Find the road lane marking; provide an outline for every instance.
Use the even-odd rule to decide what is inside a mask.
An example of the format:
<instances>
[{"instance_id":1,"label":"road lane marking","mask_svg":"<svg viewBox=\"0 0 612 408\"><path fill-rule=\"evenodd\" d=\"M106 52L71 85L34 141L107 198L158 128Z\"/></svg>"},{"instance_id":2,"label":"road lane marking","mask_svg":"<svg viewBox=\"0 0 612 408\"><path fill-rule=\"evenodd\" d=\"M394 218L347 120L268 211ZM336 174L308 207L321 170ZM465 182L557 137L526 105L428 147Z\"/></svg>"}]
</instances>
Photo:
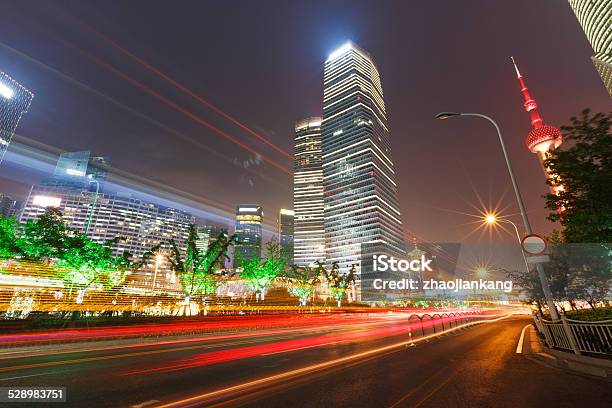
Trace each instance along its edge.
<instances>
[{"instance_id":1,"label":"road lane marking","mask_svg":"<svg viewBox=\"0 0 612 408\"><path fill-rule=\"evenodd\" d=\"M143 408L154 404L160 401L158 400L148 400L150 401L146 401L139 404L129 406L132 408Z\"/></svg>"},{"instance_id":2,"label":"road lane marking","mask_svg":"<svg viewBox=\"0 0 612 408\"><path fill-rule=\"evenodd\" d=\"M1 378L0 381L7 381L17 379L27 378L32 377L46 375L55 373L53 372L45 372L43 373L33 374L29 375L19 376L5 378Z\"/></svg>"},{"instance_id":3,"label":"road lane marking","mask_svg":"<svg viewBox=\"0 0 612 408\"><path fill-rule=\"evenodd\" d=\"M516 352L518 354L522 354L524 338L526 329L530 327L531 325L532 324L528 324L522 329L519 340L517 345Z\"/></svg>"},{"instance_id":4,"label":"road lane marking","mask_svg":"<svg viewBox=\"0 0 612 408\"><path fill-rule=\"evenodd\" d=\"M414 405L413 404L412 408L417 408L427 401L435 394L438 392L450 382L458 373L458 371L455 371L441 383L424 397Z\"/></svg>"},{"instance_id":5,"label":"road lane marking","mask_svg":"<svg viewBox=\"0 0 612 408\"><path fill-rule=\"evenodd\" d=\"M417 339L412 339L350 355L321 363L315 364L274 375L253 380L240 384L216 390L180 400L175 401L156 406L156 408L162 408L181 407L219 397L227 393L243 392L255 387L260 387L268 384L298 376L307 374L336 366L341 364L387 352L401 350L405 345L420 342L467 327L482 323L493 323L513 316L513 313L493 319L480 320L468 323Z\"/></svg>"},{"instance_id":6,"label":"road lane marking","mask_svg":"<svg viewBox=\"0 0 612 408\"><path fill-rule=\"evenodd\" d=\"M390 408L394 408L401 404L402 403L407 399L424 387L442 372L447 369L447 367L443 367L437 371L418 386L412 389L405 395L389 407Z\"/></svg>"}]
</instances>

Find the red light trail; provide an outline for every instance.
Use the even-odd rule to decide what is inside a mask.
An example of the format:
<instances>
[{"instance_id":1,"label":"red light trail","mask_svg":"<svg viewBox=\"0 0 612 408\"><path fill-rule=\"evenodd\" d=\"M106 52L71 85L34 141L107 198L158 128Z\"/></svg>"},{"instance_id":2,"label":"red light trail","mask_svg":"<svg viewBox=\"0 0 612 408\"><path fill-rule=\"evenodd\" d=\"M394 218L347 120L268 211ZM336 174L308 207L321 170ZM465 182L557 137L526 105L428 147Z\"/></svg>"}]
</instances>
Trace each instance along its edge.
<instances>
[{"instance_id":1,"label":"red light trail","mask_svg":"<svg viewBox=\"0 0 612 408\"><path fill-rule=\"evenodd\" d=\"M358 330L353 326L349 332L330 334L250 346L209 352L166 366L128 372L124 375L133 375L157 372L168 372L198 367L259 356L289 352L339 343L369 340L404 334L425 330L440 325L444 326L463 318L456 316L448 316L437 319L421 320L414 320L388 327L372 328L365 327ZM487 314L473 314L469 318L486 318ZM393 319L407 319L400 315L394 314Z\"/></svg>"},{"instance_id":2,"label":"red light trail","mask_svg":"<svg viewBox=\"0 0 612 408\"><path fill-rule=\"evenodd\" d=\"M56 37L62 43L78 52L93 62L101 66L117 76L125 80L146 93L153 96L174 109L182 113L191 119L204 126L253 154L261 156L264 160L283 172L289 175L294 174L291 170L238 140L232 136L213 125L192 112L187 110L143 84L117 69L99 58L60 38Z\"/></svg>"},{"instance_id":3,"label":"red light trail","mask_svg":"<svg viewBox=\"0 0 612 408\"><path fill-rule=\"evenodd\" d=\"M274 384L278 384L282 381L306 375L345 364L363 361L385 353L389 353L400 350L408 345L428 340L476 324L497 322L513 315L508 314L497 317L493 315L489 315L489 319L482 319L458 325L452 328L416 339L404 340L388 345L371 349L366 351L357 353L292 370L282 372L278 374L260 378L235 385L171 402L157 405L157 408L186 407L184 406L201 406L203 403L217 401L229 396L233 397L239 394L250 392Z\"/></svg>"},{"instance_id":4,"label":"red light trail","mask_svg":"<svg viewBox=\"0 0 612 408\"><path fill-rule=\"evenodd\" d=\"M206 100L202 97L175 80L160 70L140 58L128 50L124 48L103 34L91 27L81 23L86 28L100 37L106 42L146 68L150 71L159 76L180 90L184 92L203 104L224 118L230 121L258 139L271 147L293 161L293 155L270 141L253 130Z\"/></svg>"}]
</instances>

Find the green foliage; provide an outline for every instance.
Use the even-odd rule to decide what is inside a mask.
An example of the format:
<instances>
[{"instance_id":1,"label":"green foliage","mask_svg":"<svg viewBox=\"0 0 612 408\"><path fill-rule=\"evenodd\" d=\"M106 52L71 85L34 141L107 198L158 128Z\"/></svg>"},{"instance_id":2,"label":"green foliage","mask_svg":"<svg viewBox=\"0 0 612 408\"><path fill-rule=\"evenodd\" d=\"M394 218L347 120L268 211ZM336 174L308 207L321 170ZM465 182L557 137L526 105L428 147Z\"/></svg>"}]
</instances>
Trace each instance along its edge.
<instances>
[{"instance_id":1,"label":"green foliage","mask_svg":"<svg viewBox=\"0 0 612 408\"><path fill-rule=\"evenodd\" d=\"M559 195L547 194L547 208L551 210L548 220L560 222L564 228L562 232L563 240L567 243L612 243L612 114L597 113L591 116L590 110L585 109L579 118L572 116L570 125L561 127L564 134L564 146L553 151L549 159L544 164L551 169L554 183L561 183L565 188Z\"/></svg>"},{"instance_id":2,"label":"green foliage","mask_svg":"<svg viewBox=\"0 0 612 408\"><path fill-rule=\"evenodd\" d=\"M574 311L570 311L566 312L566 317L570 319L578 320L591 321L597 321L612 320L612 307L604 307L606 308L590 309L585 309Z\"/></svg>"},{"instance_id":3,"label":"green foliage","mask_svg":"<svg viewBox=\"0 0 612 408\"><path fill-rule=\"evenodd\" d=\"M263 300L266 288L278 277L282 275L285 271L285 267L288 262L288 258L283 254L279 244L275 241L267 243L267 258L255 257L248 260L240 260L240 269L239 273L242 278L246 280L248 284Z\"/></svg>"},{"instance_id":4,"label":"green foliage","mask_svg":"<svg viewBox=\"0 0 612 408\"><path fill-rule=\"evenodd\" d=\"M57 274L70 288L86 289L97 283L108 290L116 288L123 284L130 270L138 268L141 264L130 262L131 255L127 252L119 257L112 257L113 247L121 238L116 238L112 240L108 240L101 244L88 239L82 233L68 238L68 243L61 256L55 263Z\"/></svg>"},{"instance_id":5,"label":"green foliage","mask_svg":"<svg viewBox=\"0 0 612 408\"><path fill-rule=\"evenodd\" d=\"M94 285L98 285L108 290L116 288L123 284L129 271L138 268L142 263L132 263L131 255L127 252L118 257L113 256L113 246L122 239L118 238L106 241L101 244L89 239L84 235L66 227L62 217L62 213L57 208L50 208L36 221L30 220L20 227L11 219L0 219L0 256L26 260L31 262L52 263L54 267L50 270L56 277L62 280L67 288L74 289L86 289Z\"/></svg>"},{"instance_id":6,"label":"green foliage","mask_svg":"<svg viewBox=\"0 0 612 408\"><path fill-rule=\"evenodd\" d=\"M337 301L339 306L346 291L351 284L355 282L356 266L353 264L348 274L340 274L338 263L334 262L331 269L328 272L319 262L319 268L323 273L328 283L332 295Z\"/></svg>"},{"instance_id":7,"label":"green foliage","mask_svg":"<svg viewBox=\"0 0 612 408\"><path fill-rule=\"evenodd\" d=\"M290 271L287 275L286 279L289 283L291 285L289 289L292 295L297 296L302 305L306 305L308 299L315 290L316 284L320 282L320 272L318 268L302 267L300 268L294 265L293 265Z\"/></svg>"},{"instance_id":8,"label":"green foliage","mask_svg":"<svg viewBox=\"0 0 612 408\"><path fill-rule=\"evenodd\" d=\"M554 300L559 302L566 301L572 304L578 300L585 301L594 308L598 302L602 302L609 298L612 286L612 251L608 245L602 244L569 244L558 243L549 245L549 253L550 261L542 265L543 266ZM508 277L513 280L514 284L521 288L521 293L526 296L529 302L536 302L539 306L545 303L540 281L536 270L532 269L529 273L516 271L508 273Z\"/></svg>"},{"instance_id":9,"label":"green foliage","mask_svg":"<svg viewBox=\"0 0 612 408\"><path fill-rule=\"evenodd\" d=\"M204 300L209 296L215 293L220 283L219 279L223 273L222 269L219 267L226 258L229 247L235 244L237 239L236 236L228 237L226 233L221 233L209 246L205 252L200 251L196 246L197 236L197 232L194 225L190 225L187 243L187 251L183 259L175 241L170 239L170 254L168 257L172 269L180 275L180 280L184 293L188 298L198 294Z\"/></svg>"},{"instance_id":10,"label":"green foliage","mask_svg":"<svg viewBox=\"0 0 612 408\"><path fill-rule=\"evenodd\" d=\"M16 241L19 248L19 255L24 259L32 261L48 261L54 258L60 258L70 247L69 238L73 236L74 232L68 229L64 223L60 210L56 208L50 208L36 221L29 220L23 225L18 234L20 238Z\"/></svg>"},{"instance_id":11,"label":"green foliage","mask_svg":"<svg viewBox=\"0 0 612 408\"><path fill-rule=\"evenodd\" d=\"M3 259L12 258L17 256L20 254L20 250L17 244L17 235L16 237L17 222L12 218L6 218L2 217L0 220L0 258Z\"/></svg>"}]
</instances>

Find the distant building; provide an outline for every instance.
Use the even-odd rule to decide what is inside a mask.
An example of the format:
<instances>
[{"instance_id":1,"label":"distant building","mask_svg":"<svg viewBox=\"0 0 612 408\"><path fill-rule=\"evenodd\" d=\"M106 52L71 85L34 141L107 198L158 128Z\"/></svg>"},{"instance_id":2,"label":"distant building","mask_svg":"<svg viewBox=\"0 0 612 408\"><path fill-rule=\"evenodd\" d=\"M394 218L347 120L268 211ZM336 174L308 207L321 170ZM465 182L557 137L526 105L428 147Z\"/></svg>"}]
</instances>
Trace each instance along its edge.
<instances>
[{"instance_id":1,"label":"distant building","mask_svg":"<svg viewBox=\"0 0 612 408\"><path fill-rule=\"evenodd\" d=\"M612 97L612 2L609 0L569 0L569 3L585 33L590 44L595 52L591 59L603 82L611 97Z\"/></svg>"},{"instance_id":2,"label":"distant building","mask_svg":"<svg viewBox=\"0 0 612 408\"><path fill-rule=\"evenodd\" d=\"M324 208L323 173L321 149L321 117L311 117L296 122L295 129L293 204L294 208L294 263L299 266L305 266L314 265L317 261L324 262L325 257Z\"/></svg>"},{"instance_id":3,"label":"distant building","mask_svg":"<svg viewBox=\"0 0 612 408\"><path fill-rule=\"evenodd\" d=\"M23 114L27 112L34 96L32 93L18 83L5 73L0 71L0 163L1 163L21 118Z\"/></svg>"},{"instance_id":4,"label":"distant building","mask_svg":"<svg viewBox=\"0 0 612 408\"><path fill-rule=\"evenodd\" d=\"M207 250L209 245L211 241L211 228L208 226L202 226L197 228L197 234L196 247L199 251L204 252Z\"/></svg>"},{"instance_id":5,"label":"distant building","mask_svg":"<svg viewBox=\"0 0 612 408\"><path fill-rule=\"evenodd\" d=\"M196 242L196 247L201 253L205 253L208 249L211 243L213 243L221 234L228 235L227 229L218 226L212 225L208 225L206 226L201 226L197 228L197 234L198 238ZM226 268L226 259L220 259L218 265L219 268Z\"/></svg>"},{"instance_id":6,"label":"distant building","mask_svg":"<svg viewBox=\"0 0 612 408\"><path fill-rule=\"evenodd\" d=\"M286 255L290 257L291 263L293 263L293 256L294 234L294 211L287 209L280 209L279 213L278 226L278 237L280 246Z\"/></svg>"},{"instance_id":7,"label":"distant building","mask_svg":"<svg viewBox=\"0 0 612 408\"><path fill-rule=\"evenodd\" d=\"M240 260L248 260L261 256L262 242L262 232L263 214L262 207L258 205L243 204L236 207L236 211L235 234L238 240L234 247L234 268L240 266Z\"/></svg>"},{"instance_id":8,"label":"distant building","mask_svg":"<svg viewBox=\"0 0 612 408\"><path fill-rule=\"evenodd\" d=\"M91 221L88 237L95 241L100 242L120 236L126 238L116 245L114 250L115 256L127 251L137 258L141 258L144 253L157 244L161 244L163 252L169 248L167 243L171 238L175 240L180 250L185 253L189 225L195 222L195 217L183 211L162 206L126 195L100 193L91 214ZM36 220L50 207L56 207L61 211L68 227L84 233L87 219L93 205L95 193L86 190L78 191L63 190L53 186L33 185L21 214L20 221Z\"/></svg>"},{"instance_id":9,"label":"distant building","mask_svg":"<svg viewBox=\"0 0 612 408\"><path fill-rule=\"evenodd\" d=\"M99 183L99 190L102 191L104 187L104 183L108 175L108 169L109 163L107 158L101 157L92 157L90 151L81 151L77 152L67 152L60 154L53 176L42 179L41 185L54 186L61 189L85 190L94 191L96 190L95 182Z\"/></svg>"},{"instance_id":10,"label":"distant building","mask_svg":"<svg viewBox=\"0 0 612 408\"><path fill-rule=\"evenodd\" d=\"M4 193L0 193L0 213L3 218L14 217L16 216L19 208L19 202Z\"/></svg>"},{"instance_id":11,"label":"distant building","mask_svg":"<svg viewBox=\"0 0 612 408\"><path fill-rule=\"evenodd\" d=\"M64 153L60 155L53 176L43 179L41 183L32 187L20 215L20 221L36 220L50 207L56 207L61 211L67 226L81 233L85 232L88 217L91 213L91 221L88 236L92 240L100 242L117 237L125 237L114 248L115 255L119 255L126 251L130 252L135 258L139 258L153 246L160 244L163 253L169 249L168 241L173 238L181 251L185 252L189 225L195 222L195 217L183 211L162 206L123 194L110 194L100 191L96 200L96 193L91 190L91 180L103 182L106 177L106 160L102 158L90 157L90 151Z\"/></svg>"}]
</instances>

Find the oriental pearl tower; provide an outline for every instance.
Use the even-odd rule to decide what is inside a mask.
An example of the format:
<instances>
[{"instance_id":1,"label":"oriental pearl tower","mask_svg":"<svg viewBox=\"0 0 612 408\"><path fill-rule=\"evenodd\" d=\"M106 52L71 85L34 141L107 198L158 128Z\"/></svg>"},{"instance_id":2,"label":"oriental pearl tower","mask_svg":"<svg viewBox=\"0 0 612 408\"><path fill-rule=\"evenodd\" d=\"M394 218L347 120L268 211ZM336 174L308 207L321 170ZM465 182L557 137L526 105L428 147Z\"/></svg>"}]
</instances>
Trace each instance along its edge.
<instances>
[{"instance_id":1,"label":"oriental pearl tower","mask_svg":"<svg viewBox=\"0 0 612 408\"><path fill-rule=\"evenodd\" d=\"M531 97L520 72L515 62L513 57L511 57L521 88L524 100L524 108L530 115L531 123L533 127L526 136L525 143L529 150L537 155L546 176L553 183L550 187L553 194L558 194L563 190L563 186L558 179L551 174L550 169L545 166L544 162L550 155L552 151L562 144L562 135L560 131L557 127L543 124L542 120L538 111L536 101Z\"/></svg>"}]
</instances>

